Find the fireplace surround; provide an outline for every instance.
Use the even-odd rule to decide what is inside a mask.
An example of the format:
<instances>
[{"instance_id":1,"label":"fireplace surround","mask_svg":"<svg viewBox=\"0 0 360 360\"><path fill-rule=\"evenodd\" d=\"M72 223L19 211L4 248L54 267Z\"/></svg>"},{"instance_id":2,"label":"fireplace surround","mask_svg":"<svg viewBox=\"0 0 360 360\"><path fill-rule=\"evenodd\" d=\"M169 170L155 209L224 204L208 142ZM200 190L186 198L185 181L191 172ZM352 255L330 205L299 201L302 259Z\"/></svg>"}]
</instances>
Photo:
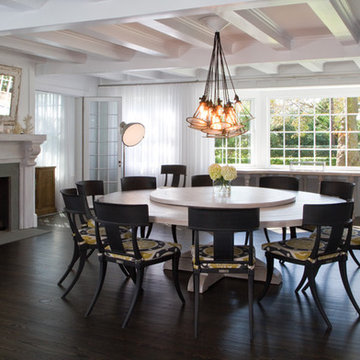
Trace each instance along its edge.
<instances>
[{"instance_id":1,"label":"fireplace surround","mask_svg":"<svg viewBox=\"0 0 360 360\"><path fill-rule=\"evenodd\" d=\"M37 226L37 217L35 213L35 160L41 149L40 145L46 140L46 135L22 134L0 134L0 178L10 178L10 210L9 218L10 230L31 228Z\"/></svg>"}]
</instances>

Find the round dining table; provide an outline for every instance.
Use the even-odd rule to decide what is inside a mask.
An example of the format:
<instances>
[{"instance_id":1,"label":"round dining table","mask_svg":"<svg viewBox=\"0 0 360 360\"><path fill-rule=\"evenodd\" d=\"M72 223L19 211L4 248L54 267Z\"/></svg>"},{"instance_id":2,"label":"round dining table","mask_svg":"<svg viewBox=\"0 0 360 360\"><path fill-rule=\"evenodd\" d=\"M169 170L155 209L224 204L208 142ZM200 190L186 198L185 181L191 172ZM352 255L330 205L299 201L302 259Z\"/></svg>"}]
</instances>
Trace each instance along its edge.
<instances>
[{"instance_id":1,"label":"round dining table","mask_svg":"<svg viewBox=\"0 0 360 360\"><path fill-rule=\"evenodd\" d=\"M176 188L166 187L153 190L136 190L110 193L99 198L100 202L123 204L147 204L149 209L149 222L184 226L188 226L188 206L215 208L260 208L260 228L283 227L294 227L302 225L303 204L324 204L344 202L341 198L301 191L294 191L245 186L232 186L230 194L226 195L218 194L214 187L192 187ZM204 292L211 285L224 276L244 278L247 274L202 274L203 276L200 282L200 292ZM255 281L265 281L266 275L266 268L263 262L257 258L255 272ZM182 254L179 269L192 272L191 256L189 252ZM280 284L282 280L280 272L275 270L272 280L272 284ZM191 278L187 286L189 291L194 290ZM171 269L171 264L166 264L164 269Z\"/></svg>"}]
</instances>

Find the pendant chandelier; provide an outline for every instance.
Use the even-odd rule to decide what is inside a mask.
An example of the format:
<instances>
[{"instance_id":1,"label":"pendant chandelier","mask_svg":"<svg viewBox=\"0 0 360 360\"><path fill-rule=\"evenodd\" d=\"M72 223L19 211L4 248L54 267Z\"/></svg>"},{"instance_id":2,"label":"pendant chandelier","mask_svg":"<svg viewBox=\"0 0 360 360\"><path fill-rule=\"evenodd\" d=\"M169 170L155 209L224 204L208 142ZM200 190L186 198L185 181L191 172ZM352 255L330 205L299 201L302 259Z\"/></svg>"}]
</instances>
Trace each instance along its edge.
<instances>
[{"instance_id":1,"label":"pendant chandelier","mask_svg":"<svg viewBox=\"0 0 360 360\"><path fill-rule=\"evenodd\" d=\"M214 39L214 44L204 92L203 96L200 99L200 103L193 116L185 120L190 124L189 127L206 133L206 136L212 138L229 138L238 136L243 134L248 130L246 125L250 120L254 118L242 103L235 91L223 50L220 39L220 33L216 31ZM233 102L230 100L228 84L230 82L234 97Z\"/></svg>"}]
</instances>

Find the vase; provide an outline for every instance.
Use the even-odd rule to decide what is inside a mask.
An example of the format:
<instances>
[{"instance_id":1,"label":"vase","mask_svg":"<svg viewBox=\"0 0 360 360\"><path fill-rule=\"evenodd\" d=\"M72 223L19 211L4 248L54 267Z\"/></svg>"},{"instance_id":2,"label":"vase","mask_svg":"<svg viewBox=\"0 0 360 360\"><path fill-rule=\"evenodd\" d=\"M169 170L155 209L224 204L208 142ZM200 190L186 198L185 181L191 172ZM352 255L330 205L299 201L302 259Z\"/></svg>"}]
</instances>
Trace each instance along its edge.
<instances>
[{"instance_id":1,"label":"vase","mask_svg":"<svg viewBox=\"0 0 360 360\"><path fill-rule=\"evenodd\" d=\"M229 196L231 193L231 181L229 181L222 179L218 179L213 181L213 187L215 195L224 196Z\"/></svg>"}]
</instances>

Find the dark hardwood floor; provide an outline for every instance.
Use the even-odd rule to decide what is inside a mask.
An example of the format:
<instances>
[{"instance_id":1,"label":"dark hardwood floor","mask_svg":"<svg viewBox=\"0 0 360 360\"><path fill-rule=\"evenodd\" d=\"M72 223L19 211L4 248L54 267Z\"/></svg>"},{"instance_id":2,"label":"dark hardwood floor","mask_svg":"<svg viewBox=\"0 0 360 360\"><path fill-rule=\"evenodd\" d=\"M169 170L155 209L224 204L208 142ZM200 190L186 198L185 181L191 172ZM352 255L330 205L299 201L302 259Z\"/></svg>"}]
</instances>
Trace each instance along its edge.
<instances>
[{"instance_id":1,"label":"dark hardwood floor","mask_svg":"<svg viewBox=\"0 0 360 360\"><path fill-rule=\"evenodd\" d=\"M69 229L58 228L50 233L0 246L0 359L48 360L95 359L305 359L360 359L360 326L358 317L346 295L336 265L324 266L318 277L319 293L334 329L329 333L325 333L325 325L314 304L311 294L295 296L294 290L303 270L293 265L276 266L283 274L283 286L272 286L270 293L259 305L255 302L255 339L253 345L249 343L248 328L247 282L243 280L224 279L201 296L200 307L199 338L193 339L193 297L186 290L189 273L182 272L180 278L187 305L182 307L172 282L171 273L163 271L160 265L149 268L145 276L144 290L126 329L121 329L121 322L129 305L134 283L126 280L118 267L110 265L103 290L91 316L85 319L84 314L94 292L97 280L97 258L95 253L89 260L79 281L65 301L60 298L65 289L56 285L70 259L72 248ZM360 302L360 274L353 261L348 260L349 277L356 299ZM153 237L171 240L171 228L154 224ZM186 251L189 247L191 233L186 229L178 228L178 236ZM256 234L257 256L263 258L260 244L264 241L263 232L259 230ZM255 296L262 290L262 283L256 283ZM280 239L280 234L270 233L272 239ZM64 283L65 288L71 281L72 273ZM244 237L239 235L239 242Z\"/></svg>"}]
</instances>

